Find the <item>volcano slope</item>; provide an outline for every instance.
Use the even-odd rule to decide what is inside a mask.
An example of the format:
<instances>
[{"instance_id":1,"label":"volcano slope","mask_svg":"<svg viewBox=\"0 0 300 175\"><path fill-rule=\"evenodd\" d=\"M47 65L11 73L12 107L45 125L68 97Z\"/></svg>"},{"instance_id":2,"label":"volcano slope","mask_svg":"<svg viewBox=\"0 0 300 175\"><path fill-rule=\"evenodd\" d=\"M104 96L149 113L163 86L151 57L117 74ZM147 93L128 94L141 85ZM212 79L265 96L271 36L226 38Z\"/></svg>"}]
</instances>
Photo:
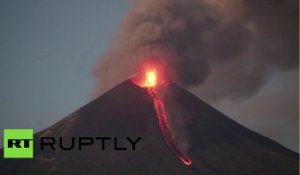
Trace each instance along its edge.
<instances>
[{"instance_id":1,"label":"volcano slope","mask_svg":"<svg viewBox=\"0 0 300 175\"><path fill-rule=\"evenodd\" d=\"M167 147L157 122L156 114L153 104L153 100L149 95L146 90L135 85L129 80L122 83L98 98L68 116L54 125L34 135L34 159L0 159L0 174L7 175L19 174L24 175L41 174L80 175L84 174L93 175L116 175L135 174L139 175L150 174L164 175L189 174L222 175L296 175L299 171L298 154L261 135L250 130L230 119L190 93L175 84L170 83L165 89L164 99L172 123L184 123L182 131L184 137L176 141L180 146L181 142L189 143L186 153L193 161L191 166L184 165ZM114 150L113 142L106 142L106 150L101 150L100 142L96 142L92 145L84 147L82 151L74 150L67 151L61 150L55 144L56 152L49 149L41 151L39 137L63 137L64 145L69 145L72 137L87 136L91 137L104 136L116 137L120 139L118 143L120 146L131 147L124 137L142 137L135 150L119 151ZM176 122L178 118L185 121ZM179 130L175 128L175 132L180 134Z\"/></svg>"}]
</instances>

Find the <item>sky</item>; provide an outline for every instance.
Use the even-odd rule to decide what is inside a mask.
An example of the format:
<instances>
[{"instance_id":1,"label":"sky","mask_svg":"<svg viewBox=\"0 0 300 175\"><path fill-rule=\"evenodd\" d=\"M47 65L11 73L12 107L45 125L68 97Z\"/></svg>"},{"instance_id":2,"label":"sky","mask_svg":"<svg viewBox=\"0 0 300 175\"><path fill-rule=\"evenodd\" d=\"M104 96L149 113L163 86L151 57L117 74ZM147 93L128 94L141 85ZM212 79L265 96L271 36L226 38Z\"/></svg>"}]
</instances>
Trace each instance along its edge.
<instances>
[{"instance_id":1,"label":"sky","mask_svg":"<svg viewBox=\"0 0 300 175\"><path fill-rule=\"evenodd\" d=\"M29 0L1 0L0 5L0 78L1 83L0 90L0 130L7 128L33 128L38 131L47 127L55 123L64 117L85 104L90 101L90 97L95 83L92 74L92 68L102 52L108 47L122 17L128 7L127 1L109 0L94 1L94 0L85 1L79 0L53 0L49 1Z\"/></svg>"},{"instance_id":2,"label":"sky","mask_svg":"<svg viewBox=\"0 0 300 175\"><path fill-rule=\"evenodd\" d=\"M1 0L0 5L0 78L0 130L7 128L33 128L37 131L49 127L91 100L91 95L96 85L96 81L92 74L93 67L104 52L109 48L121 21L128 8L128 2L116 0L91 0L87 1L77 0L53 0L49 1L29 0L25 1L19 0ZM266 85L255 95L251 98L239 101L222 101L211 104L219 110L240 123L262 134L271 138L293 150L298 150L298 74L297 70L274 74ZM198 96L197 91L192 91Z\"/></svg>"}]
</instances>

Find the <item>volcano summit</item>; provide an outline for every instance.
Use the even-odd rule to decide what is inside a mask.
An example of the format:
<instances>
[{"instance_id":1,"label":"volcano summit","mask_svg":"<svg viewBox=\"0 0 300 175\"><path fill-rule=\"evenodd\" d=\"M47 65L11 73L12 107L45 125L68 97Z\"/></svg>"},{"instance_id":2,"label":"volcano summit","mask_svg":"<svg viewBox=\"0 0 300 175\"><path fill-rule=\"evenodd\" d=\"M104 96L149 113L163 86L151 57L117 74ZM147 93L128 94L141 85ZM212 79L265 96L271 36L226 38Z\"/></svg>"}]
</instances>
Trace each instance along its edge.
<instances>
[{"instance_id":1,"label":"volcano summit","mask_svg":"<svg viewBox=\"0 0 300 175\"><path fill-rule=\"evenodd\" d=\"M155 108L155 102L147 90L127 80L93 101L79 109L54 125L34 135L34 159L0 159L0 174L10 175L17 174L23 175L40 174L66 174L79 175L83 174L94 175L113 175L134 174L141 175L146 174L169 175L186 174L225 175L296 175L299 171L298 154L265 137L242 126L224 115L187 91L173 83L169 83L165 86L163 100L172 121L181 116L185 124L185 139L189 146L183 153L189 156L193 163L189 166L184 165L169 148L158 124L157 112ZM107 142L107 150L99 151L101 144L98 142L79 151L75 150L66 151L58 149L54 150L48 149L42 151L37 141L42 137L53 137L71 141L73 137L82 137L85 136L93 137L102 136L124 138L129 137L142 139L136 145L135 150L117 151L113 150L113 142ZM131 147L130 143L124 139L117 143L122 147ZM181 110L180 115L174 111L174 104ZM180 146L180 140L176 140ZM55 144L55 148L60 147Z\"/></svg>"}]
</instances>

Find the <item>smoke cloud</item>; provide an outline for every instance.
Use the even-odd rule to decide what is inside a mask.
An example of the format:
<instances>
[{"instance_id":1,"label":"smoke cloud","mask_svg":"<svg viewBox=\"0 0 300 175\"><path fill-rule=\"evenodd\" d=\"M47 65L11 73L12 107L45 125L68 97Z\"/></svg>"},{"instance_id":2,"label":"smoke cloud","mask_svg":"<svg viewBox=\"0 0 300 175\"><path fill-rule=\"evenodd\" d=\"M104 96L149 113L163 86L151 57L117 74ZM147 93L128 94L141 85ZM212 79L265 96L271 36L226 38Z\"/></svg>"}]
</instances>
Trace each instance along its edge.
<instances>
[{"instance_id":1,"label":"smoke cloud","mask_svg":"<svg viewBox=\"0 0 300 175\"><path fill-rule=\"evenodd\" d=\"M252 96L265 84L269 76L275 72L289 70L298 68L298 0L264 0L258 1L246 0L137 0L132 2L131 7L124 18L119 31L111 46L104 55L102 55L94 69L94 73L98 80L98 84L95 94L99 95L136 73L137 66L147 59L159 60L167 65L167 74L170 79L187 88L200 88L201 96L208 100L215 101L225 98L237 99Z\"/></svg>"}]
</instances>

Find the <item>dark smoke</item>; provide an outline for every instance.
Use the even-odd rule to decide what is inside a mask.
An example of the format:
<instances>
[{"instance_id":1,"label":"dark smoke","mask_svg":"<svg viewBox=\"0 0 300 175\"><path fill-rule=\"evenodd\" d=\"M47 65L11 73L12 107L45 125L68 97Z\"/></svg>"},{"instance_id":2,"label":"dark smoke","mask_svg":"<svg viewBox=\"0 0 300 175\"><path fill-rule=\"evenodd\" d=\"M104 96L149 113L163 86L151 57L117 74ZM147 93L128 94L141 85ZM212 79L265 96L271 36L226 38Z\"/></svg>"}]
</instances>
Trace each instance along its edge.
<instances>
[{"instance_id":1,"label":"dark smoke","mask_svg":"<svg viewBox=\"0 0 300 175\"><path fill-rule=\"evenodd\" d=\"M218 100L222 98L241 98L253 95L264 85L271 74L277 71L284 71L298 68L298 0L185 0L137 0L132 2L132 6L124 19L113 45L101 58L94 71L99 80L96 95L101 94L135 73L136 66L146 59L154 59L163 60L168 66L167 70L169 78L187 88L201 87L203 96L210 100Z\"/></svg>"}]
</instances>

